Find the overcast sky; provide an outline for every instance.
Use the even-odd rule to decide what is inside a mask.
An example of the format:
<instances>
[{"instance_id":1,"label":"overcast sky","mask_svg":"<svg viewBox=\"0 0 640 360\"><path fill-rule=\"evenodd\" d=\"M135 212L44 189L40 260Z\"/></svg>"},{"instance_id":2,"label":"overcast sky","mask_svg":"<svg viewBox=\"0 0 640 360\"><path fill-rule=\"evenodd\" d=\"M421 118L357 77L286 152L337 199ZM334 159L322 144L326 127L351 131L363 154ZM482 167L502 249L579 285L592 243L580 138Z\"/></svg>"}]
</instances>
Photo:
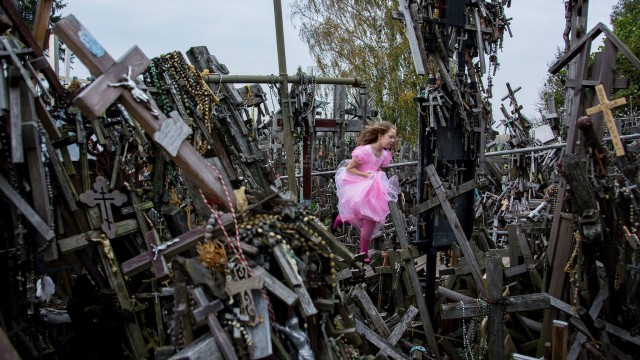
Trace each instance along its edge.
<instances>
[{"instance_id":1,"label":"overcast sky","mask_svg":"<svg viewBox=\"0 0 640 360\"><path fill-rule=\"evenodd\" d=\"M231 74L246 75L263 75L278 74L278 66L273 4L272 0L135 0L67 0L67 7L61 11L63 15L73 14L116 60L134 45L138 45L149 58L177 50L184 54L191 46L207 46L210 52L229 68ZM513 38L506 36L502 52L498 53L500 67L494 79L493 104L495 117L499 114L500 100L506 93L506 82L510 82L512 88L523 87L516 95L519 103L524 106L524 113L532 118L537 116L534 106L537 100L537 90L543 83L547 73L548 63L552 61L557 47L564 47L562 35L565 26L564 9L564 0L513 0L511 7L506 9L507 16L513 18L511 27ZM289 0L282 0L287 68L288 73L295 73L299 65L305 72L313 63L306 46L299 38L290 16ZM610 27L609 16L616 0L592 0L589 9L588 29L601 22ZM85 79L89 73L76 64L71 74ZM595 49L602 43L598 40L591 49Z\"/></svg>"}]
</instances>

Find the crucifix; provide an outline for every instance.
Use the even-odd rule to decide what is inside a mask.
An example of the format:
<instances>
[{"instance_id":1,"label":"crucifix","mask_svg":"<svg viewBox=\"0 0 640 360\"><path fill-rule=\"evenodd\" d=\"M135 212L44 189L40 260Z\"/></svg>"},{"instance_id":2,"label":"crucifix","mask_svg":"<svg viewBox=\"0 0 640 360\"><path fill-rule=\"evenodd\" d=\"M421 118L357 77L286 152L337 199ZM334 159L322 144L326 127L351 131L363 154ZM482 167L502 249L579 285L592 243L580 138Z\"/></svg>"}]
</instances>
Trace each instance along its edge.
<instances>
[{"instance_id":1,"label":"crucifix","mask_svg":"<svg viewBox=\"0 0 640 360\"><path fill-rule=\"evenodd\" d=\"M185 175L199 187L210 200L226 210L235 208L235 193L225 191L224 179L220 172L206 161L191 144L185 141L184 127L179 125L182 120L177 113L172 115L171 121L167 121L166 116L158 111L155 105L145 101L145 94L141 92L134 80L148 67L151 62L136 45L129 50L117 63L74 16L70 15L56 24L54 31L87 67L96 78L79 96L74 99L74 103L91 119L97 117L107 109L113 101L119 101L140 124L142 128L170 153L173 161L181 168Z\"/></svg>"},{"instance_id":2,"label":"crucifix","mask_svg":"<svg viewBox=\"0 0 640 360\"><path fill-rule=\"evenodd\" d=\"M101 210L103 221L101 228L110 239L115 238L117 227L112 215L111 205L120 206L128 199L125 195L116 190L109 192L109 185L106 179L100 176L98 176L95 181L93 187L95 191L89 190L79 195L80 201L92 207L92 206L99 205Z\"/></svg>"},{"instance_id":3,"label":"crucifix","mask_svg":"<svg viewBox=\"0 0 640 360\"><path fill-rule=\"evenodd\" d=\"M587 109L586 112L589 116L599 112L602 112L604 116L605 122L609 131L611 138L617 157L624 156L625 152L624 147L617 128L617 125L612 113L612 108L626 104L626 98L621 98L611 101L608 100L603 85L599 84L595 88L600 105Z\"/></svg>"}]
</instances>

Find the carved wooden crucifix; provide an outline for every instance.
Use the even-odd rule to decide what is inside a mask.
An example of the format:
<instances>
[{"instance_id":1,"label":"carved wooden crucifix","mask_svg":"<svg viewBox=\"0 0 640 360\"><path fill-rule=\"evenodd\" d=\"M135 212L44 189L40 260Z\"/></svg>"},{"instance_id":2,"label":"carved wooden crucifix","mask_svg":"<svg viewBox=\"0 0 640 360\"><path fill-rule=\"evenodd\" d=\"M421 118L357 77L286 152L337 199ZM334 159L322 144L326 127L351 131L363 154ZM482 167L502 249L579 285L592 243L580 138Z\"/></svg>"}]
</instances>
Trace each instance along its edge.
<instances>
[{"instance_id":1,"label":"carved wooden crucifix","mask_svg":"<svg viewBox=\"0 0 640 360\"><path fill-rule=\"evenodd\" d=\"M136 45L116 62L74 16L70 15L56 24L54 31L70 48L96 78L79 96L74 99L74 103L92 120L106 110L117 99L133 117L139 122L143 129L170 153L173 161L182 169L183 173L201 189L208 198L226 210L230 210L235 207L236 200L233 192L226 192L223 178L198 152L192 145L184 140L185 130L178 124L183 121L173 114L170 122L137 86L135 80L148 66L151 62ZM176 141L159 141L168 138Z\"/></svg>"},{"instance_id":2,"label":"carved wooden crucifix","mask_svg":"<svg viewBox=\"0 0 640 360\"><path fill-rule=\"evenodd\" d=\"M117 227L113 218L111 207L111 205L121 206L127 199L126 195L123 194L116 190L109 192L109 185L106 179L100 176L98 176L95 181L93 187L96 191L89 190L79 195L80 201L90 206L100 205L103 221L101 228L111 240L115 237Z\"/></svg>"}]
</instances>

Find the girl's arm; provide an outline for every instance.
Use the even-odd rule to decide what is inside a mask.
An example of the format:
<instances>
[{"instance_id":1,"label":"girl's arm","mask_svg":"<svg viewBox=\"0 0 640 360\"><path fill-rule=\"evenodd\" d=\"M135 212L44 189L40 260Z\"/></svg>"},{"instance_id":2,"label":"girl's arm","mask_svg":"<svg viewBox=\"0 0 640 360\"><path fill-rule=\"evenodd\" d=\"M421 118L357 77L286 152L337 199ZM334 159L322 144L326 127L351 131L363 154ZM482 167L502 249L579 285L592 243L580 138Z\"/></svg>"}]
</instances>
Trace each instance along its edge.
<instances>
[{"instance_id":1,"label":"girl's arm","mask_svg":"<svg viewBox=\"0 0 640 360\"><path fill-rule=\"evenodd\" d=\"M346 170L351 173L358 176L367 177L371 176L372 172L371 171L367 172L360 171L358 168L359 164L356 160L352 158L349 162L346 167Z\"/></svg>"}]
</instances>

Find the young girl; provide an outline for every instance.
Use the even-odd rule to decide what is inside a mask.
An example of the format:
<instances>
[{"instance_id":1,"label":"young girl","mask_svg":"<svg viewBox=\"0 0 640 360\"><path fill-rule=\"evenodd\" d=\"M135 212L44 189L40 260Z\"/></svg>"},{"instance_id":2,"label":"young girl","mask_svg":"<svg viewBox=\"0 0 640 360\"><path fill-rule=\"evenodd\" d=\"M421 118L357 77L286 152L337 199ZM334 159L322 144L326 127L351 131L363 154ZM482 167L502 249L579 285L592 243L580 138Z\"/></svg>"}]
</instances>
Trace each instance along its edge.
<instances>
[{"instance_id":1,"label":"young girl","mask_svg":"<svg viewBox=\"0 0 640 360\"><path fill-rule=\"evenodd\" d=\"M332 225L333 230L344 221L360 229L360 252L366 254L365 263L370 261L368 252L371 241L374 235L379 232L384 223L386 216L390 213L388 201L397 201L400 188L397 176L388 179L381 167L391 164L392 154L390 150L396 140L396 130L391 123L385 121L366 127L359 137L358 146L353 150L351 159L343 162L340 166L335 176L337 191L339 213Z\"/></svg>"}]
</instances>

